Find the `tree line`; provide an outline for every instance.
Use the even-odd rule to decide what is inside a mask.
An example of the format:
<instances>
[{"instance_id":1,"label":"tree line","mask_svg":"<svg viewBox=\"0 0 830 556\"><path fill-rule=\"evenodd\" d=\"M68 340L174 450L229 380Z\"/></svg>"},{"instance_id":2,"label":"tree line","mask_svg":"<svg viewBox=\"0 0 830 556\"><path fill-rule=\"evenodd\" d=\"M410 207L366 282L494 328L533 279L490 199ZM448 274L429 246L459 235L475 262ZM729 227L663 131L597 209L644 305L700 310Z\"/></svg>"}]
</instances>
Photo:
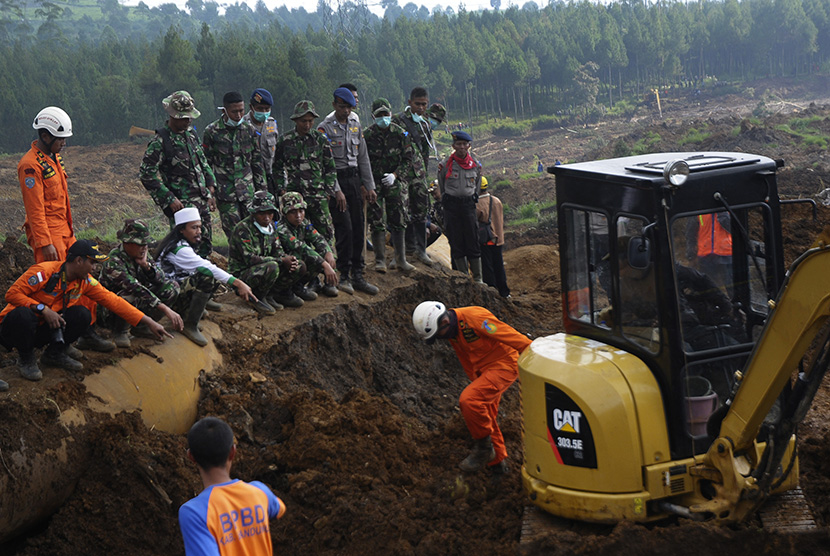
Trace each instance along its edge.
<instances>
[{"instance_id":1,"label":"tree line","mask_svg":"<svg viewBox=\"0 0 830 556\"><path fill-rule=\"evenodd\" d=\"M693 3L626 0L605 5L586 2L553 2L541 8L533 2L503 10L471 11L435 8L431 13L409 2L402 9L395 0L384 0L385 17L374 16L363 3L318 0L315 11L278 9L269 11L261 1L253 10L242 3L229 6L221 16L216 2L188 0L185 10L168 3L157 8L121 6L116 0L98 0L96 4L64 3L42 0L1 0L0 5L0 116L5 133L0 136L0 152L23 152L32 133L31 120L40 108L52 104L64 107L73 119L76 144L95 144L123 140L131 125L155 129L165 118L159 101L175 89L190 90L204 115L195 123L202 128L218 115L214 110L225 91L238 90L244 94L260 86L271 90L275 100L273 113L284 130L295 101L310 98L327 113L334 87L345 81L357 84L365 108L377 96L387 97L395 107L402 107L411 87L425 85L432 99L447 105L451 122L495 116L529 117L581 108L586 112L612 106L623 98L641 97L649 88L680 83L695 87L710 79L739 81L765 76L793 76L828 71L830 48L830 0L702 0Z\"/></svg>"}]
</instances>

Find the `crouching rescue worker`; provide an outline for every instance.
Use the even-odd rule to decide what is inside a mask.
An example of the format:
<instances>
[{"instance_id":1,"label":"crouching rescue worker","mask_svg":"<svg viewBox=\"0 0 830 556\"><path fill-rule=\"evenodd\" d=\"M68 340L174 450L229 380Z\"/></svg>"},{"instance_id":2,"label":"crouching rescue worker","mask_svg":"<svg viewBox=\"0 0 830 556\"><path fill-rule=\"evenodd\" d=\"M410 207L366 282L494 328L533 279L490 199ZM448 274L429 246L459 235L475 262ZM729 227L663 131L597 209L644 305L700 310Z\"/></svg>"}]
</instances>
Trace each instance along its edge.
<instances>
[{"instance_id":1,"label":"crouching rescue worker","mask_svg":"<svg viewBox=\"0 0 830 556\"><path fill-rule=\"evenodd\" d=\"M462 392L459 403L462 414L474 441L473 451L459 465L464 472L474 472L489 466L497 473L506 473L509 468L506 461L507 453L503 437L496 420L501 396L518 377L518 356L531 344L531 340L497 318L485 308L476 306L451 309L436 301L427 301L418 305L413 313L412 319L415 330L428 343L433 343L436 338L449 340L471 382Z\"/></svg>"},{"instance_id":2,"label":"crouching rescue worker","mask_svg":"<svg viewBox=\"0 0 830 556\"><path fill-rule=\"evenodd\" d=\"M6 294L7 305L0 314L0 342L9 349L17 348L20 358L20 373L26 379L36 381L43 377L35 359L34 348L47 346L41 357L42 364L72 371L82 370L84 365L67 354L67 346L84 334L91 324L91 313L87 307L89 300L99 303L133 326L144 324L159 339L172 336L158 323L107 289L89 274L96 262L105 260L107 256L97 250L97 246L88 240L79 240L67 249L66 261L49 261L33 265L12 285Z\"/></svg>"},{"instance_id":3,"label":"crouching rescue worker","mask_svg":"<svg viewBox=\"0 0 830 556\"><path fill-rule=\"evenodd\" d=\"M268 520L281 518L285 514L286 506L265 484L255 481L250 483L230 478L230 471L237 449L230 426L216 417L205 417L194 424L187 435L188 449L188 458L197 465L204 489L200 494L180 507L178 517L187 556L217 555L221 554L271 556L273 549Z\"/></svg>"},{"instance_id":4,"label":"crouching rescue worker","mask_svg":"<svg viewBox=\"0 0 830 556\"><path fill-rule=\"evenodd\" d=\"M182 331L183 323L181 316L171 309L179 294L180 289L178 283L164 274L148 253L148 245L152 241L147 224L143 220L127 219L117 237L122 244L110 251L108 260L104 263L99 279L106 288L115 293L146 314L159 321L164 315L169 319L175 330ZM120 348L130 347L130 324L116 315L112 314L105 308L100 308L100 320L115 332L113 342ZM146 337L148 330L142 325L131 330L137 335Z\"/></svg>"},{"instance_id":5,"label":"crouching rescue worker","mask_svg":"<svg viewBox=\"0 0 830 556\"><path fill-rule=\"evenodd\" d=\"M202 346L207 345L207 341L197 326L209 300L220 282L235 288L238 295L247 301L256 302L256 298L247 284L198 255L196 251L201 240L201 231L202 223L199 209L192 207L186 207L175 213L175 228L157 245L154 255L165 274L180 285L180 293L176 307L185 312L183 334L196 344Z\"/></svg>"},{"instance_id":6,"label":"crouching rescue worker","mask_svg":"<svg viewBox=\"0 0 830 556\"><path fill-rule=\"evenodd\" d=\"M249 208L250 214L236 226L229 240L229 270L249 282L255 294L259 299L253 306L259 313L269 315L285 307L301 307L304 301L292 293L291 288L300 281L302 271L296 258L285 253L282 247L275 222L277 211L274 197L270 192L258 191L254 195Z\"/></svg>"},{"instance_id":7,"label":"crouching rescue worker","mask_svg":"<svg viewBox=\"0 0 830 556\"><path fill-rule=\"evenodd\" d=\"M335 270L336 264L331 246L322 235L316 230L311 222L305 218L306 204L301 194L296 192L288 192L281 198L283 216L277 228L283 249L290 255L295 256L305 269L299 281L294 287L294 293L305 301L314 301L318 296L308 285L315 282L319 273L323 271L324 281L321 290L324 295L335 298L338 294L338 278Z\"/></svg>"}]
</instances>

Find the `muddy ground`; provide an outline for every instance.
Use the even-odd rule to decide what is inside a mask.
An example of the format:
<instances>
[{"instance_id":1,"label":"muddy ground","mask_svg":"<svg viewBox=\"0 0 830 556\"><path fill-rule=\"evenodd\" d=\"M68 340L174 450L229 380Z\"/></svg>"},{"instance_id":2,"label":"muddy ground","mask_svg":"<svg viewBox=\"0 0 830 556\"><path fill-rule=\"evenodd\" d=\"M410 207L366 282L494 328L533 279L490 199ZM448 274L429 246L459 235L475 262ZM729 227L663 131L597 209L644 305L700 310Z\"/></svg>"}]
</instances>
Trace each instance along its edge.
<instances>
[{"instance_id":1,"label":"muddy ground","mask_svg":"<svg viewBox=\"0 0 830 556\"><path fill-rule=\"evenodd\" d=\"M481 304L532 337L560 331L557 237L548 219L543 225L508 231L505 259L513 300L502 300L493 290L476 288L459 275L443 269L419 269L410 276L369 274L382 290L377 297L341 295L260 319L227 294L226 311L208 316L224 330L219 345L226 365L203 378L199 414L221 416L232 424L241 448L232 473L242 479L265 481L285 500L289 513L272 527L276 553L285 554L593 554L826 553L830 534L830 451L827 445L830 392L825 385L801 429L802 485L821 525L815 533L794 536L762 532L755 522L729 529L679 520L647 527L626 523L611 528L561 521L532 545L519 547L524 499L517 470L521 460L521 420L517 386L511 387L501 404L501 421L514 471L500 481L485 473L465 477L455 467L468 451L468 435L456 403L467 380L448 345L423 346L411 333L410 312L421 300L435 298L452 305ZM0 547L0 555L90 554L176 555L184 553L176 518L177 507L202 489L196 472L186 459L184 437L147 429L137 414L106 418L90 414L93 440L87 448L93 457L68 501L33 531ZM817 125L830 134L830 111L818 101L822 83L812 85L784 83L777 91L783 108L754 125L743 117L758 100L697 99L699 109L688 114L668 100L663 122L648 113L590 128L539 133L513 144L487 140L476 146L491 171L506 168L496 193L509 206L553 198L553 177L519 179L528 143L568 161L607 156L656 132L662 140L653 150L737 149L787 160L778 182L786 196L814 194L830 181L826 154L775 128L793 117L793 111L818 115ZM127 215L152 216L152 209L135 177L143 148L139 143L93 148L69 147L66 152L74 214L79 229L92 229ZM112 354L91 354L78 375L49 369L43 382L30 383L18 378L13 354L2 354L0 377L12 383L12 391L0 395L0 454L55 441L46 434L59 412L87 396L77 380L110 362ZM31 264L31 252L16 240L22 218L14 171L17 157L0 158L0 231L8 237L0 252L0 289L4 289ZM816 222L805 207L787 207L784 234L789 261L808 248L830 216L823 206ZM704 121L711 134L704 145L678 145L689 127L701 126ZM149 340L137 340L133 352Z\"/></svg>"}]
</instances>

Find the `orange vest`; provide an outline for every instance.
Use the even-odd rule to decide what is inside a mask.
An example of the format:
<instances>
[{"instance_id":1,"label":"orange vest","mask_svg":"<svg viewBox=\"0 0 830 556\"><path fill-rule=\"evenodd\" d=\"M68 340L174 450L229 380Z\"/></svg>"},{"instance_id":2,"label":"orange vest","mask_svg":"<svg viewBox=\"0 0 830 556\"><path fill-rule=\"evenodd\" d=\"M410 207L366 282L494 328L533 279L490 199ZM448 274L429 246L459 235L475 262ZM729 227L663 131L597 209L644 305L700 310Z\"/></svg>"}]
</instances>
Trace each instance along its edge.
<instances>
[{"instance_id":1,"label":"orange vest","mask_svg":"<svg viewBox=\"0 0 830 556\"><path fill-rule=\"evenodd\" d=\"M57 246L64 243L63 238L69 238L74 235L67 183L67 177L60 154L55 155L54 159L37 148L37 140L19 162L17 169L26 215L24 226L29 244L35 249L51 244Z\"/></svg>"},{"instance_id":2,"label":"orange vest","mask_svg":"<svg viewBox=\"0 0 830 556\"><path fill-rule=\"evenodd\" d=\"M483 372L490 368L504 368L518 372L517 361L520 353L530 345L531 340L494 316L491 312L482 307L471 306L453 309L458 320L458 335L449 341L470 380L474 380Z\"/></svg>"},{"instance_id":3,"label":"orange vest","mask_svg":"<svg viewBox=\"0 0 830 556\"><path fill-rule=\"evenodd\" d=\"M731 234L724 229L718 221L715 214L698 215L699 223L697 238L697 256L702 257L711 255L726 256L732 256L732 239Z\"/></svg>"}]
</instances>

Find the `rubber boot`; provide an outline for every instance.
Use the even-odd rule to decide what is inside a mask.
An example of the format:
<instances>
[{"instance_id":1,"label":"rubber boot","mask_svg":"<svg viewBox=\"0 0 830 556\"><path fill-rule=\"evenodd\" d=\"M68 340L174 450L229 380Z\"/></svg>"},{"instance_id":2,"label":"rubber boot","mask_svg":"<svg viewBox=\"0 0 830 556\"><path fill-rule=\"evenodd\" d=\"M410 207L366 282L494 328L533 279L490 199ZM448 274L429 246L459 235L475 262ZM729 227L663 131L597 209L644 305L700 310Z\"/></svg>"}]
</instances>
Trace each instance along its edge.
<instances>
[{"instance_id":1,"label":"rubber boot","mask_svg":"<svg viewBox=\"0 0 830 556\"><path fill-rule=\"evenodd\" d=\"M114 350L116 346L114 343L101 337L97 333L92 325L90 325L76 344L76 347L81 350L91 350L99 352L109 352Z\"/></svg>"},{"instance_id":2,"label":"rubber boot","mask_svg":"<svg viewBox=\"0 0 830 556\"><path fill-rule=\"evenodd\" d=\"M81 350L77 349L74 345L70 344L66 346L66 354L72 358L78 360L85 358L85 354Z\"/></svg>"},{"instance_id":3,"label":"rubber boot","mask_svg":"<svg viewBox=\"0 0 830 556\"><path fill-rule=\"evenodd\" d=\"M131 341L129 332L130 330L130 324L120 318L117 318L114 331L113 342L118 348L127 348L131 347Z\"/></svg>"},{"instance_id":4,"label":"rubber boot","mask_svg":"<svg viewBox=\"0 0 830 556\"><path fill-rule=\"evenodd\" d=\"M421 224L420 228L415 230L415 255L420 262L426 265L432 265L433 261L426 252L427 243L426 233L427 235L426 225Z\"/></svg>"},{"instance_id":5,"label":"rubber boot","mask_svg":"<svg viewBox=\"0 0 830 556\"><path fill-rule=\"evenodd\" d=\"M209 298L205 306L206 310L214 312L218 312L222 311L223 307L220 303L216 301L211 298Z\"/></svg>"},{"instance_id":6,"label":"rubber boot","mask_svg":"<svg viewBox=\"0 0 830 556\"><path fill-rule=\"evenodd\" d=\"M385 231L372 232L372 242L374 246L375 263L374 268L375 271L381 273L386 273L387 269L385 257L386 238Z\"/></svg>"},{"instance_id":7,"label":"rubber boot","mask_svg":"<svg viewBox=\"0 0 830 556\"><path fill-rule=\"evenodd\" d=\"M407 226L405 230L405 249L407 254L414 254L416 249L415 228L415 224L411 221Z\"/></svg>"},{"instance_id":8,"label":"rubber boot","mask_svg":"<svg viewBox=\"0 0 830 556\"><path fill-rule=\"evenodd\" d=\"M294 308L301 308L304 304L303 299L298 296L290 289L273 292L273 297L277 302L285 307Z\"/></svg>"},{"instance_id":9,"label":"rubber boot","mask_svg":"<svg viewBox=\"0 0 830 556\"><path fill-rule=\"evenodd\" d=\"M283 310L284 306L275 300L272 294L270 294L265 297L265 301L273 308L277 311Z\"/></svg>"},{"instance_id":10,"label":"rubber boot","mask_svg":"<svg viewBox=\"0 0 830 556\"><path fill-rule=\"evenodd\" d=\"M73 359L66 354L65 344L59 342L55 342L48 345L41 356L40 362L44 365L62 368L69 371L79 371L83 369L83 364Z\"/></svg>"},{"instance_id":11,"label":"rubber boot","mask_svg":"<svg viewBox=\"0 0 830 556\"><path fill-rule=\"evenodd\" d=\"M193 292L190 304L187 310L184 320L184 327L182 333L189 339L200 346L206 346L208 342L199 329L198 325L205 307L210 299L211 294L196 290Z\"/></svg>"},{"instance_id":12,"label":"rubber boot","mask_svg":"<svg viewBox=\"0 0 830 556\"><path fill-rule=\"evenodd\" d=\"M472 272L474 282L480 284L484 284L483 278L482 263L481 258L471 258L469 260L470 268Z\"/></svg>"},{"instance_id":13,"label":"rubber boot","mask_svg":"<svg viewBox=\"0 0 830 556\"><path fill-rule=\"evenodd\" d=\"M254 295L258 300L256 302L250 301L248 302L251 307L259 314L268 316L276 313L276 309L267 302L264 295L259 294L255 292Z\"/></svg>"},{"instance_id":14,"label":"rubber boot","mask_svg":"<svg viewBox=\"0 0 830 556\"><path fill-rule=\"evenodd\" d=\"M415 267L406 261L405 244L405 237L403 231L394 231L392 234L392 240L395 252L396 268L404 272L408 272L414 270Z\"/></svg>"},{"instance_id":15,"label":"rubber boot","mask_svg":"<svg viewBox=\"0 0 830 556\"><path fill-rule=\"evenodd\" d=\"M304 301L312 301L317 300L318 296L312 289L308 287L303 284L296 284L292 289L293 292Z\"/></svg>"},{"instance_id":16,"label":"rubber boot","mask_svg":"<svg viewBox=\"0 0 830 556\"><path fill-rule=\"evenodd\" d=\"M349 272L341 272L340 280L338 285L338 289L350 295L354 295L354 288L349 277Z\"/></svg>"},{"instance_id":17,"label":"rubber boot","mask_svg":"<svg viewBox=\"0 0 830 556\"><path fill-rule=\"evenodd\" d=\"M474 440L473 448L470 454L458 466L465 472L475 472L481 470L491 461L495 458L495 451L492 444L491 437L489 436L482 439L478 439Z\"/></svg>"},{"instance_id":18,"label":"rubber boot","mask_svg":"<svg viewBox=\"0 0 830 556\"><path fill-rule=\"evenodd\" d=\"M38 381L42 379L42 373L37 363L34 352L33 350L25 354L21 353L20 352L19 371L22 377L28 380L34 381Z\"/></svg>"},{"instance_id":19,"label":"rubber boot","mask_svg":"<svg viewBox=\"0 0 830 556\"><path fill-rule=\"evenodd\" d=\"M380 290L374 285L368 282L363 275L362 270L360 271L353 271L352 285L355 290L371 295L376 295Z\"/></svg>"},{"instance_id":20,"label":"rubber boot","mask_svg":"<svg viewBox=\"0 0 830 556\"><path fill-rule=\"evenodd\" d=\"M453 260L456 270L466 275L470 274L469 273L468 266L466 257L460 257Z\"/></svg>"}]
</instances>

